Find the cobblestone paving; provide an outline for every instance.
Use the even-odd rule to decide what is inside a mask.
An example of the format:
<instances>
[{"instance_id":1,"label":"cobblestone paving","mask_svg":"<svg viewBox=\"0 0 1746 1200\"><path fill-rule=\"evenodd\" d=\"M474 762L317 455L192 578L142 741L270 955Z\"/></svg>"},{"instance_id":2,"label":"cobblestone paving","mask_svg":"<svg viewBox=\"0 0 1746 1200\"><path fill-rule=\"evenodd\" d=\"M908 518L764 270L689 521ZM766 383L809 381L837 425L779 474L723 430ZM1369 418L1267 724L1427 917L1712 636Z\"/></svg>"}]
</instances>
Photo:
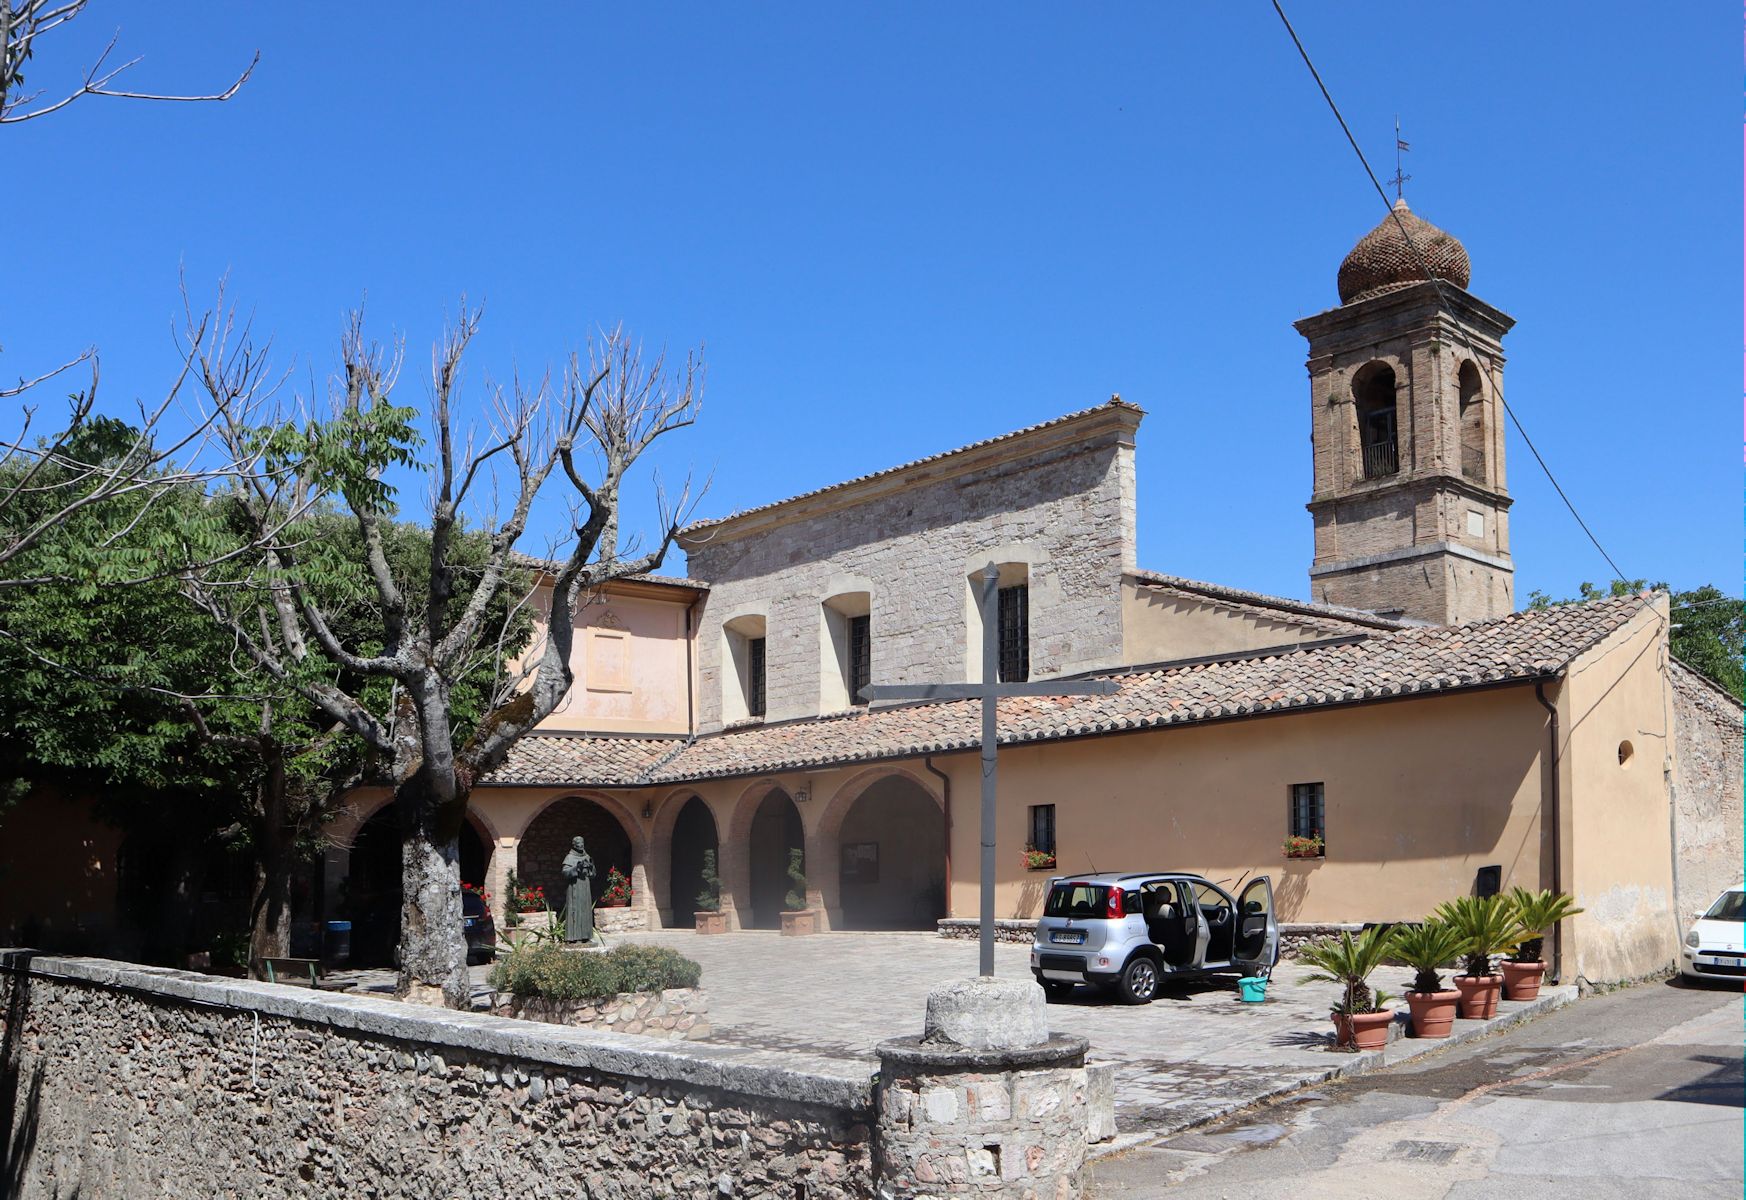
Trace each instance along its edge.
<instances>
[{"instance_id":1,"label":"cobblestone paving","mask_svg":"<svg viewBox=\"0 0 1746 1200\"><path fill-rule=\"evenodd\" d=\"M1068 1002L1050 1004L1051 1029L1088 1037L1093 1060L1115 1062L1118 1127L1124 1134L1177 1128L1286 1086L1314 1082L1347 1057L1332 1050L1327 1008L1333 986L1297 984L1307 970L1282 962L1262 1004L1242 1004L1231 976L1178 985L1147 1006L1125 1007L1081 987ZM886 1037L921 1033L927 993L937 983L976 974L977 945L924 933L842 933L786 938L775 932L744 932L707 938L685 930L620 935L622 939L671 946L702 963L715 1041L876 1062L873 1046ZM1002 976L1029 976L1028 945L996 945L996 972ZM1410 978L1410 972L1384 968L1374 980L1398 996Z\"/></svg>"}]
</instances>

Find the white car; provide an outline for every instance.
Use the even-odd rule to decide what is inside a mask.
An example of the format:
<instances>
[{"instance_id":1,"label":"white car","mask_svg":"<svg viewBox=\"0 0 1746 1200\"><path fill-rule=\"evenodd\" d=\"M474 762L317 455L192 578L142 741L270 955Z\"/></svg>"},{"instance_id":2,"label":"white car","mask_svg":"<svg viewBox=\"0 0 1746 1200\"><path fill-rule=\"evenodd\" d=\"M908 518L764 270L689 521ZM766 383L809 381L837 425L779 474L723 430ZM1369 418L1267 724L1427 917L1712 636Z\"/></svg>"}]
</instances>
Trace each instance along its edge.
<instances>
[{"instance_id":1,"label":"white car","mask_svg":"<svg viewBox=\"0 0 1746 1200\"><path fill-rule=\"evenodd\" d=\"M1680 969L1683 976L1690 979L1728 979L1738 981L1746 979L1746 883L1725 890L1709 909L1697 919L1686 936L1681 954Z\"/></svg>"}]
</instances>

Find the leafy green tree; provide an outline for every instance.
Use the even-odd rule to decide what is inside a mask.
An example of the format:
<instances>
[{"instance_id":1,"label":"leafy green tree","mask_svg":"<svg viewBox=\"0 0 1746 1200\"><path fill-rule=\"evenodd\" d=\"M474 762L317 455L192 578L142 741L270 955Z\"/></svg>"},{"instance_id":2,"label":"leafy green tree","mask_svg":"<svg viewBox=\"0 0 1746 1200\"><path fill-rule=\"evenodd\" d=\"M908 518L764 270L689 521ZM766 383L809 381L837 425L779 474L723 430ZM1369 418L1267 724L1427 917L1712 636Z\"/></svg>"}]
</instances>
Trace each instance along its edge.
<instances>
[{"instance_id":1,"label":"leafy green tree","mask_svg":"<svg viewBox=\"0 0 1746 1200\"><path fill-rule=\"evenodd\" d=\"M1528 608L1533 609L1636 594L1646 590L1669 591L1672 628L1668 636L1672 655L1746 703L1746 671L1742 657L1746 650L1746 601L1728 594L1712 585L1675 593L1665 582L1651 584L1644 580L1615 580L1605 589L1583 581L1575 598L1555 599L1541 590L1531 591Z\"/></svg>"},{"instance_id":2,"label":"leafy green tree","mask_svg":"<svg viewBox=\"0 0 1746 1200\"><path fill-rule=\"evenodd\" d=\"M702 379L695 357L671 375L660 356L648 364L620 333L609 334L586 365L573 355L559 381L488 389L493 430L477 444L458 427L462 360L479 318L464 308L433 354L429 447L416 430L417 410L393 401L402 356L366 342L360 315L347 328L328 416L298 426L242 416L260 390L265 368L253 345L191 340L190 362L221 417L219 428L230 456L261 463L261 472L231 478L228 493L253 554L181 573L182 590L234 643L237 653L363 741L375 776L393 786L403 845L400 996L465 1008L469 1001L458 879L458 837L474 782L503 762L512 746L555 709L573 683L572 655L576 607L603 582L659 568L687 509L688 485L675 505L660 504L661 534L653 550L620 554L619 497L628 470L655 439L693 421ZM572 502L569 544L531 573L517 549L538 500L555 474ZM414 574L389 551L399 494L391 479L422 474L429 499L425 567ZM353 528L350 541L274 534L324 496ZM544 635L519 661L507 625L494 614L523 612L535 599L528 575L538 575ZM217 548L186 538L159 548L174 562L213 562ZM478 670L495 684L475 707L457 687ZM474 489L501 484L507 510L480 504ZM474 514L476 557L466 557L468 514ZM366 615L353 631L338 621L342 609Z\"/></svg>"}]
</instances>

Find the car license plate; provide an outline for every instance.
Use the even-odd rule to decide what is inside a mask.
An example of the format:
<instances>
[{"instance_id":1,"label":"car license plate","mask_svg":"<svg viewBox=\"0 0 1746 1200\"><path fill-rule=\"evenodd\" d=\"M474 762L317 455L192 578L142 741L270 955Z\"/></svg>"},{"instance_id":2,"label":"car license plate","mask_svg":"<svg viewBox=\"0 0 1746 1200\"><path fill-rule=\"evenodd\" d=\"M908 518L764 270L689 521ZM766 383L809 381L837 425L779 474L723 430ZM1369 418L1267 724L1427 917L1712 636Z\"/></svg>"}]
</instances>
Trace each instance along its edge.
<instances>
[{"instance_id":1,"label":"car license plate","mask_svg":"<svg viewBox=\"0 0 1746 1200\"><path fill-rule=\"evenodd\" d=\"M1085 939L1084 931L1056 931L1051 933L1051 941L1057 943L1082 944Z\"/></svg>"}]
</instances>

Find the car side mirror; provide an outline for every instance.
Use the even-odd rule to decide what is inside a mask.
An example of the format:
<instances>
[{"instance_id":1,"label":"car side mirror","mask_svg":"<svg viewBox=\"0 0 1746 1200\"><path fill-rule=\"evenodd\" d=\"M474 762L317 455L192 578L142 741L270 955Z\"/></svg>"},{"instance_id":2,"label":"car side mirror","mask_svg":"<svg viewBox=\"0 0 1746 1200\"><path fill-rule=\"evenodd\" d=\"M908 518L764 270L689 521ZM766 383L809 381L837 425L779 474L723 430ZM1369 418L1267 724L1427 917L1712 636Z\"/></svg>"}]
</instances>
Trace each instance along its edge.
<instances>
[{"instance_id":1,"label":"car side mirror","mask_svg":"<svg viewBox=\"0 0 1746 1200\"><path fill-rule=\"evenodd\" d=\"M1259 901L1250 901L1244 906L1244 910L1247 915L1260 915L1264 910L1264 905Z\"/></svg>"}]
</instances>

